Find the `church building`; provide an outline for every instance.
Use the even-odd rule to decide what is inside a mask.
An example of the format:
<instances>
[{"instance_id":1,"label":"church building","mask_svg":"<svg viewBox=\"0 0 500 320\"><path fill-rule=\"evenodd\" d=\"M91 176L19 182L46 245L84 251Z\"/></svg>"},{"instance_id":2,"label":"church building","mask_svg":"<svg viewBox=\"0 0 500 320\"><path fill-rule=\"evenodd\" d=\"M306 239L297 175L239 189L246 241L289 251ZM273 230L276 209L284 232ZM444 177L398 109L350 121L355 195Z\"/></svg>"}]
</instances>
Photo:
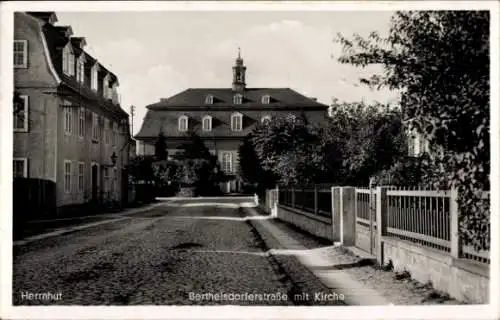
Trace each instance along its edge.
<instances>
[{"instance_id":1,"label":"church building","mask_svg":"<svg viewBox=\"0 0 500 320\"><path fill-rule=\"evenodd\" d=\"M277 117L292 117L305 116L309 122L322 122L327 116L328 106L320 103L289 88L246 88L246 68L239 52L233 67L232 87L228 88L190 88L168 98L162 98L157 102L147 106L147 112L140 130L135 137L138 142L137 151L139 155L154 155L154 145L161 131L166 138L168 152L170 156L178 152L179 146L186 142L192 131L201 137L210 151L218 157L222 170L232 177L231 181L222 185L222 190L227 193L238 192L241 188L241 180L238 174L238 149L244 138L259 124Z\"/></svg>"}]
</instances>

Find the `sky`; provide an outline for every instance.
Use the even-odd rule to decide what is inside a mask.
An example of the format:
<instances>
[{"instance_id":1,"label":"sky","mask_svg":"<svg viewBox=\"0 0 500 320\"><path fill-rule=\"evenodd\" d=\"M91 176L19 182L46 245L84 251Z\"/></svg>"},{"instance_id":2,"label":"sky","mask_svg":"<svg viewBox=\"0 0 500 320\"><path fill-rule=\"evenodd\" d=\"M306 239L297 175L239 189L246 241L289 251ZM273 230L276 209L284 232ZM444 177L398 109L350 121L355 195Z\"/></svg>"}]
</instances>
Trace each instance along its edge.
<instances>
[{"instance_id":1,"label":"sky","mask_svg":"<svg viewBox=\"0 0 500 320\"><path fill-rule=\"evenodd\" d=\"M338 63L336 59L340 53L340 46L333 41L337 33L368 35L372 30L387 35L392 12L386 11L258 11L154 11L148 12L57 12L58 20L57 25L71 25L75 36L84 36L87 42L85 50L119 77L122 108L129 113L131 104L136 107L132 133L137 134L146 112L146 106L190 88L201 87L209 88L230 87L232 80L232 69L239 47L247 69L246 77L247 87L289 87L307 96L317 98L319 102L330 105L333 98L343 101L392 102L397 99L397 94L385 91L373 91L359 84L359 78L382 70L376 67L364 69Z\"/></svg>"}]
</instances>

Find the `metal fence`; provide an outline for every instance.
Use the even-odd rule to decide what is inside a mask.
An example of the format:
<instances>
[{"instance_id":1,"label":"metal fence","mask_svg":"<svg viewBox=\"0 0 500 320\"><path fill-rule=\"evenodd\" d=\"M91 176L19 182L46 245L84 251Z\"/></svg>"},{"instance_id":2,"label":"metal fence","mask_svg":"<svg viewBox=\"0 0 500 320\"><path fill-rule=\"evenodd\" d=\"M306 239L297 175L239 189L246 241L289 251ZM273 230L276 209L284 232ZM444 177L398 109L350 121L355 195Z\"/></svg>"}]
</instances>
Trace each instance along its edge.
<instances>
[{"instance_id":1,"label":"metal fence","mask_svg":"<svg viewBox=\"0 0 500 320\"><path fill-rule=\"evenodd\" d=\"M451 191L421 190L400 190L388 189L386 195L386 207L383 214L386 214L387 221L387 236L394 237L414 242L424 246L449 253L451 249L451 202L455 201L451 196ZM469 247L462 247L463 254L461 257L468 259L489 263L489 251L478 252Z\"/></svg>"},{"instance_id":2,"label":"metal fence","mask_svg":"<svg viewBox=\"0 0 500 320\"><path fill-rule=\"evenodd\" d=\"M311 188L284 188L282 187L278 189L279 191L279 204L311 213L331 218L332 207L331 200L331 189L323 187Z\"/></svg>"}]
</instances>

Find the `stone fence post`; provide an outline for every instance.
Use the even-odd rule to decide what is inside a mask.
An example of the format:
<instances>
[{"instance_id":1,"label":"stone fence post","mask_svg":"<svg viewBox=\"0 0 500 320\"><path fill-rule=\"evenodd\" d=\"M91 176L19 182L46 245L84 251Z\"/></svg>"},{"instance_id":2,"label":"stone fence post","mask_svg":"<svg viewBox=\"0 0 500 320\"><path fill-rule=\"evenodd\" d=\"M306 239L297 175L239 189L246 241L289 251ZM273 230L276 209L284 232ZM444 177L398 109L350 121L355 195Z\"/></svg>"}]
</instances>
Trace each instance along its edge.
<instances>
[{"instance_id":1,"label":"stone fence post","mask_svg":"<svg viewBox=\"0 0 500 320\"><path fill-rule=\"evenodd\" d=\"M356 231L355 226L356 222L355 203L355 187L341 187L340 190L340 217L341 237L340 241L343 246L355 246Z\"/></svg>"},{"instance_id":2,"label":"stone fence post","mask_svg":"<svg viewBox=\"0 0 500 320\"><path fill-rule=\"evenodd\" d=\"M387 232L387 193L388 187L382 187L378 186L376 190L376 208L377 238L376 247L377 261L380 265L384 265L384 258L383 237Z\"/></svg>"},{"instance_id":3,"label":"stone fence post","mask_svg":"<svg viewBox=\"0 0 500 320\"><path fill-rule=\"evenodd\" d=\"M279 190L277 185L276 188L272 190L272 200L273 198L271 205L272 205L271 210L271 215L273 218L277 218L278 214L278 210L279 194Z\"/></svg>"},{"instance_id":4,"label":"stone fence post","mask_svg":"<svg viewBox=\"0 0 500 320\"><path fill-rule=\"evenodd\" d=\"M452 257L457 259L461 257L461 253L462 247L459 232L459 210L457 201L458 195L457 189L453 188L450 191L450 202L449 206L450 212L450 253Z\"/></svg>"},{"instance_id":5,"label":"stone fence post","mask_svg":"<svg viewBox=\"0 0 500 320\"><path fill-rule=\"evenodd\" d=\"M331 187L332 214L332 234L333 242L339 242L341 239L342 230L340 216L340 191L341 187Z\"/></svg>"}]
</instances>

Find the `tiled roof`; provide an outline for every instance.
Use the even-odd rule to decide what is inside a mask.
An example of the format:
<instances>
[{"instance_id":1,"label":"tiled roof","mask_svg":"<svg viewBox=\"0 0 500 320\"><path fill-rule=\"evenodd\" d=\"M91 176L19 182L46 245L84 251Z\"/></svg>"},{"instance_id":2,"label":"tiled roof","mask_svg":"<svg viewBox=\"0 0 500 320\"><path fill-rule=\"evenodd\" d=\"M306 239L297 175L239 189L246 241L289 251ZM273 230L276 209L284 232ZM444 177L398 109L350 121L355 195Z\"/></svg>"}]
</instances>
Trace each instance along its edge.
<instances>
[{"instance_id":1,"label":"tiled roof","mask_svg":"<svg viewBox=\"0 0 500 320\"><path fill-rule=\"evenodd\" d=\"M178 129L178 120L180 116L187 116L189 120L189 130L196 132L199 136L207 138L237 138L246 136L254 129L264 116L279 117L284 117L290 114L298 116L304 114L308 120L314 123L319 123L327 118L327 111L318 109L312 110L306 110L302 113L301 109L292 109L288 110L284 109L276 110L263 108L252 110L239 110L235 108L233 111L227 110L192 110L161 110L150 108L147 112L140 130L134 138L141 139L155 139L162 130L167 138L181 138L189 136L189 132L180 132ZM242 131L231 131L231 116L234 111L243 114L243 126ZM212 131L202 131L202 118L206 115L212 116Z\"/></svg>"},{"instance_id":2,"label":"tiled roof","mask_svg":"<svg viewBox=\"0 0 500 320\"><path fill-rule=\"evenodd\" d=\"M243 103L235 106L268 108L284 107L323 108L329 107L288 88L248 88L243 93ZM236 92L229 88L192 88L186 90L167 99L161 99L161 101L147 106L148 109L161 109L177 107L208 107L212 106L217 107L234 106L233 98ZM269 104L262 104L262 97L266 95L270 95L270 99ZM213 95L213 104L206 104L205 100L208 95Z\"/></svg>"}]
</instances>

